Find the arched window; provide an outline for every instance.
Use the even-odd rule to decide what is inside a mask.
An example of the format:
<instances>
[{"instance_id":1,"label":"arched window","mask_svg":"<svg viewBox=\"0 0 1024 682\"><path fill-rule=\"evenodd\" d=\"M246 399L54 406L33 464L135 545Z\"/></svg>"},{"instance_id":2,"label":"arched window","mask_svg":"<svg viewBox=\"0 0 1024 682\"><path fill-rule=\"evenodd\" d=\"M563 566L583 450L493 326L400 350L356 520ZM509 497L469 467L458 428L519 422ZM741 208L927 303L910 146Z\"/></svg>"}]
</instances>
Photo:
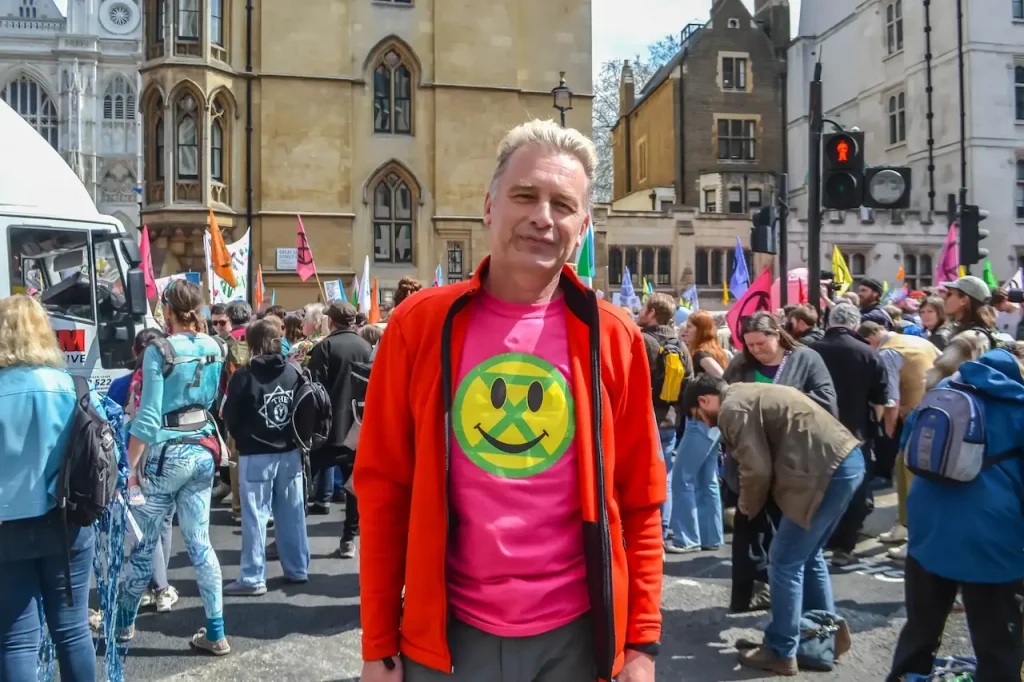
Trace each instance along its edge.
<instances>
[{"instance_id":1,"label":"arched window","mask_svg":"<svg viewBox=\"0 0 1024 682\"><path fill-rule=\"evenodd\" d=\"M58 136L59 124L56 106L43 87L35 80L26 74L7 84L0 92L0 97L18 113L57 150L58 147Z\"/></svg>"},{"instance_id":2,"label":"arched window","mask_svg":"<svg viewBox=\"0 0 1024 682\"><path fill-rule=\"evenodd\" d=\"M223 130L219 121L213 121L211 125L211 179L219 182L223 180Z\"/></svg>"},{"instance_id":3,"label":"arched window","mask_svg":"<svg viewBox=\"0 0 1024 682\"><path fill-rule=\"evenodd\" d=\"M389 50L374 69L374 132L404 134L412 134L412 73L395 50Z\"/></svg>"},{"instance_id":4,"label":"arched window","mask_svg":"<svg viewBox=\"0 0 1024 682\"><path fill-rule=\"evenodd\" d=\"M373 215L374 261L380 263L413 263L414 224L415 220L413 210L414 196L407 183L394 171L385 173L373 186Z\"/></svg>"},{"instance_id":5,"label":"arched window","mask_svg":"<svg viewBox=\"0 0 1024 682\"><path fill-rule=\"evenodd\" d=\"M176 111L176 175L179 180L194 180L199 178L199 125L197 119L199 113L196 100L192 95L186 94L178 100Z\"/></svg>"},{"instance_id":6,"label":"arched window","mask_svg":"<svg viewBox=\"0 0 1024 682\"><path fill-rule=\"evenodd\" d=\"M135 121L135 97L133 89L124 77L119 75L115 77L107 87L104 97L103 112L103 118L107 121Z\"/></svg>"}]
</instances>

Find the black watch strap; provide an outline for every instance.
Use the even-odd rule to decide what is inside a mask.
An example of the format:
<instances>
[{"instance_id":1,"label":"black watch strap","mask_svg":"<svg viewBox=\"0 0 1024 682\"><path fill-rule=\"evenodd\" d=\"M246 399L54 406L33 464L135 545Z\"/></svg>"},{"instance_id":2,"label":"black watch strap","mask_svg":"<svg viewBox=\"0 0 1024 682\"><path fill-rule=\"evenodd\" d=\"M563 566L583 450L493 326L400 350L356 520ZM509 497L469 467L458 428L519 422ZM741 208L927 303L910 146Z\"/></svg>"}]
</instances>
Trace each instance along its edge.
<instances>
[{"instance_id":1,"label":"black watch strap","mask_svg":"<svg viewBox=\"0 0 1024 682\"><path fill-rule=\"evenodd\" d=\"M628 649L635 650L649 655L656 658L661 652L661 642L653 642L651 643L631 644L627 642L626 647Z\"/></svg>"},{"instance_id":2,"label":"black watch strap","mask_svg":"<svg viewBox=\"0 0 1024 682\"><path fill-rule=\"evenodd\" d=\"M385 665L386 669L390 671L396 669L396 665L394 657L387 657L382 660L383 664Z\"/></svg>"}]
</instances>

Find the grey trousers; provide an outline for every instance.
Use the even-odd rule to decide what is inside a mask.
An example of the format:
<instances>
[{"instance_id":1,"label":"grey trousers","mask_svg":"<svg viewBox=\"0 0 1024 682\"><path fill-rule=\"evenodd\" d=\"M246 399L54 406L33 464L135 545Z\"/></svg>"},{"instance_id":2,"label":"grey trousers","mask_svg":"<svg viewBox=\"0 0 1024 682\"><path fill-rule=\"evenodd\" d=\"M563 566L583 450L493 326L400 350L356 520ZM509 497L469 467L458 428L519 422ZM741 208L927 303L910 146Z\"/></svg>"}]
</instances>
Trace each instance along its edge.
<instances>
[{"instance_id":1,"label":"grey trousers","mask_svg":"<svg viewBox=\"0 0 1024 682\"><path fill-rule=\"evenodd\" d=\"M403 656L404 682L596 682L597 677L593 658L592 629L589 616L584 616L556 630L534 636L513 638L492 635L455 620L451 622L448 633L449 645L453 659L454 674L448 674L425 667Z\"/></svg>"},{"instance_id":2,"label":"grey trousers","mask_svg":"<svg viewBox=\"0 0 1024 682\"><path fill-rule=\"evenodd\" d=\"M163 591L169 587L167 572L168 564L170 560L172 547L172 521L175 511L175 505L172 504L162 524L159 542L155 545L153 556L153 573L149 587L151 591ZM126 549L130 551L138 541L134 539Z\"/></svg>"}]
</instances>

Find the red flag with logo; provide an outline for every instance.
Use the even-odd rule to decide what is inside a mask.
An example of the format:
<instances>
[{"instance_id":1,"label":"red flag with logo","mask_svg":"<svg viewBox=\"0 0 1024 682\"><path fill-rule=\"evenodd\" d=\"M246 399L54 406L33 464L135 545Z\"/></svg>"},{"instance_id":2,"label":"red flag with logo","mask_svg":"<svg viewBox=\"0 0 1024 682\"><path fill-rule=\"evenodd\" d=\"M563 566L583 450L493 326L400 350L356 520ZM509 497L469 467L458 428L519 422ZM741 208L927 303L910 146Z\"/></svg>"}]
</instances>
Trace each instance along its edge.
<instances>
[{"instance_id":1,"label":"red flag with logo","mask_svg":"<svg viewBox=\"0 0 1024 682\"><path fill-rule=\"evenodd\" d=\"M301 217L297 217L297 262L296 271L301 280L305 281L316 274L316 270L310 245L306 235Z\"/></svg>"},{"instance_id":2,"label":"red flag with logo","mask_svg":"<svg viewBox=\"0 0 1024 682\"><path fill-rule=\"evenodd\" d=\"M729 310L726 315L726 321L732 335L733 344L739 349L743 348L742 329L745 320L757 312L770 310L772 275L770 268L765 268L744 294Z\"/></svg>"},{"instance_id":3,"label":"red flag with logo","mask_svg":"<svg viewBox=\"0 0 1024 682\"><path fill-rule=\"evenodd\" d=\"M144 276L147 300L152 300L162 293L157 291L153 262L152 261L150 240L147 226L143 226L140 243L140 251Z\"/></svg>"}]
</instances>

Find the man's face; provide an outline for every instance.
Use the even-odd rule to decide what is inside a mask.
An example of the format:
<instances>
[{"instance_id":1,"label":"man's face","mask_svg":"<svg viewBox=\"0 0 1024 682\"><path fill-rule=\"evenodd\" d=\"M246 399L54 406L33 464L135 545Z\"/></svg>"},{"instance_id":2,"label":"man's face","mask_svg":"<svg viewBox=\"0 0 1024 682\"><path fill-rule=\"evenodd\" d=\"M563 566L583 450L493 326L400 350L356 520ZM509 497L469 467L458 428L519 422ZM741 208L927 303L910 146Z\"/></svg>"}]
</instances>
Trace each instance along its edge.
<instances>
[{"instance_id":1,"label":"man's face","mask_svg":"<svg viewBox=\"0 0 1024 682\"><path fill-rule=\"evenodd\" d=\"M720 396L716 395L705 395L698 398L698 407L694 410L692 415L694 418L703 422L710 427L716 427L718 422L718 418L720 411Z\"/></svg>"},{"instance_id":2,"label":"man's face","mask_svg":"<svg viewBox=\"0 0 1024 682\"><path fill-rule=\"evenodd\" d=\"M214 333L218 335L226 334L231 331L231 327L230 320L226 314L219 313L212 315L211 320Z\"/></svg>"},{"instance_id":3,"label":"man's face","mask_svg":"<svg viewBox=\"0 0 1024 682\"><path fill-rule=\"evenodd\" d=\"M535 145L520 147L513 153L503 172L485 198L484 221L489 231L492 266L532 274L551 276L560 271L581 241L586 222L588 183L583 165L572 155L551 151Z\"/></svg>"},{"instance_id":4,"label":"man's face","mask_svg":"<svg viewBox=\"0 0 1024 682\"><path fill-rule=\"evenodd\" d=\"M879 298L879 294L873 289L864 285L860 285L857 292L860 300L861 306L866 306L875 304Z\"/></svg>"},{"instance_id":5,"label":"man's face","mask_svg":"<svg viewBox=\"0 0 1024 682\"><path fill-rule=\"evenodd\" d=\"M882 332L873 336L869 337L865 339L871 347L877 350L881 344L885 336Z\"/></svg>"},{"instance_id":6,"label":"man's face","mask_svg":"<svg viewBox=\"0 0 1024 682\"><path fill-rule=\"evenodd\" d=\"M640 327L645 327L657 325L655 314L650 308L645 306L641 310L637 318L637 322Z\"/></svg>"},{"instance_id":7,"label":"man's face","mask_svg":"<svg viewBox=\"0 0 1024 682\"><path fill-rule=\"evenodd\" d=\"M787 325L791 334L797 337L802 336L810 327L801 320L791 317Z\"/></svg>"}]
</instances>

